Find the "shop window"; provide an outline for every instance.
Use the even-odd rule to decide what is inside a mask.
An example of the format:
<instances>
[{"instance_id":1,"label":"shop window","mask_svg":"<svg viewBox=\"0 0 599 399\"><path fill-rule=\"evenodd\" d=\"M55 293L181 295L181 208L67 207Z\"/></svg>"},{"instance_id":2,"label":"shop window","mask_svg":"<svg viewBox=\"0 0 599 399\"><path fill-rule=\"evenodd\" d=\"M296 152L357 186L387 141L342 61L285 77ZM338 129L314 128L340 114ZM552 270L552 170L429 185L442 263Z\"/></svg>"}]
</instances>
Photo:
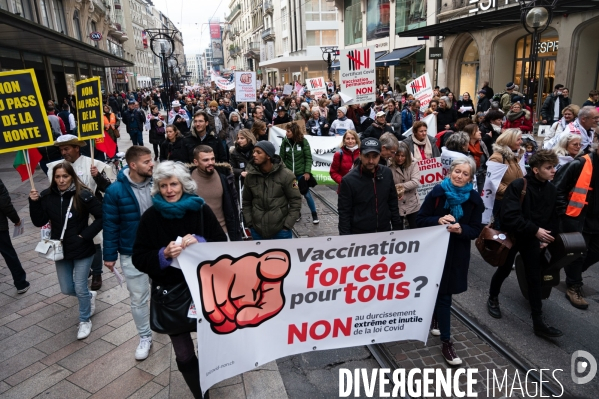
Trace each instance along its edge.
<instances>
[{"instance_id":1,"label":"shop window","mask_svg":"<svg viewBox=\"0 0 599 399\"><path fill-rule=\"evenodd\" d=\"M404 32L404 31L418 28L426 26L427 12L427 0L396 0L396 33Z\"/></svg>"},{"instance_id":2,"label":"shop window","mask_svg":"<svg viewBox=\"0 0 599 399\"><path fill-rule=\"evenodd\" d=\"M367 32L367 40L373 40L387 37L389 36L390 18L390 0L367 0L367 24L366 28Z\"/></svg>"},{"instance_id":3,"label":"shop window","mask_svg":"<svg viewBox=\"0 0 599 399\"><path fill-rule=\"evenodd\" d=\"M406 91L406 85L415 78L424 74L425 72L425 51L419 51L411 56L400 60L399 64L395 66L394 79L394 86L395 90L402 92ZM383 79L384 80L377 80L377 84L387 83L387 81Z\"/></svg>"},{"instance_id":4,"label":"shop window","mask_svg":"<svg viewBox=\"0 0 599 399\"><path fill-rule=\"evenodd\" d=\"M460 87L459 85L460 94L466 92L472 94L477 92L476 88L478 87L479 71L479 52L476 44L473 40L467 48L462 59L460 75Z\"/></svg>"},{"instance_id":5,"label":"shop window","mask_svg":"<svg viewBox=\"0 0 599 399\"><path fill-rule=\"evenodd\" d=\"M80 17L79 10L74 10L73 13L73 29L75 38L79 40L82 40L81 28L80 21Z\"/></svg>"},{"instance_id":6,"label":"shop window","mask_svg":"<svg viewBox=\"0 0 599 399\"><path fill-rule=\"evenodd\" d=\"M360 0L345 0L344 24L345 40L345 45L350 45L362 43L362 27L363 23Z\"/></svg>"}]
</instances>

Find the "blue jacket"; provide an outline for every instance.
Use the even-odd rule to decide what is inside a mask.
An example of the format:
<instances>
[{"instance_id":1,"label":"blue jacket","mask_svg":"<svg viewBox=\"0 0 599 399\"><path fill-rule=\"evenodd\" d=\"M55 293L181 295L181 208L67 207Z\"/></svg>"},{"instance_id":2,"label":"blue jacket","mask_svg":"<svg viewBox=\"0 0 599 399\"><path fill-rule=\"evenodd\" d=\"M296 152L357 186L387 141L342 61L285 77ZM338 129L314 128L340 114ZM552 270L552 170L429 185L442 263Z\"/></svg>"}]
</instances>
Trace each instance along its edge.
<instances>
[{"instance_id":1,"label":"blue jacket","mask_svg":"<svg viewBox=\"0 0 599 399\"><path fill-rule=\"evenodd\" d=\"M116 261L120 252L123 255L132 255L137 230L141 217L139 204L136 198L128 178L123 173L126 168L119 172L117 180L109 186L105 193L103 203L103 259L106 261Z\"/></svg>"},{"instance_id":2,"label":"blue jacket","mask_svg":"<svg viewBox=\"0 0 599 399\"><path fill-rule=\"evenodd\" d=\"M413 118L413 114L409 108L404 108L401 113L402 128L402 132L400 133L403 133L412 128L414 122ZM418 120L421 120L423 117L423 113L419 111L419 116Z\"/></svg>"}]
</instances>

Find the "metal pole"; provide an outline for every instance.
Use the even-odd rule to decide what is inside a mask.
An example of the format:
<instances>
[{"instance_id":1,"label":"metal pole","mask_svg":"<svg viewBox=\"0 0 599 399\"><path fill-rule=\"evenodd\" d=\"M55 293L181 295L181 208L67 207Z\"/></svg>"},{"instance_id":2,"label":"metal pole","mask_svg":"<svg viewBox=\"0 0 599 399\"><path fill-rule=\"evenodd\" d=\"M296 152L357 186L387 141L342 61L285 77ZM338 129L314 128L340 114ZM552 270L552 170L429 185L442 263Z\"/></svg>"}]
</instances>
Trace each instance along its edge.
<instances>
[{"instance_id":1,"label":"metal pole","mask_svg":"<svg viewBox=\"0 0 599 399\"><path fill-rule=\"evenodd\" d=\"M329 81L332 81L332 63L331 54L330 51L327 55L328 74Z\"/></svg>"},{"instance_id":2,"label":"metal pole","mask_svg":"<svg viewBox=\"0 0 599 399\"><path fill-rule=\"evenodd\" d=\"M538 29L535 28L532 34L530 59L528 79L527 96L527 102L533 111L534 103L534 99L535 91L539 88L535 87L537 86L536 74L537 72L538 50Z\"/></svg>"}]
</instances>

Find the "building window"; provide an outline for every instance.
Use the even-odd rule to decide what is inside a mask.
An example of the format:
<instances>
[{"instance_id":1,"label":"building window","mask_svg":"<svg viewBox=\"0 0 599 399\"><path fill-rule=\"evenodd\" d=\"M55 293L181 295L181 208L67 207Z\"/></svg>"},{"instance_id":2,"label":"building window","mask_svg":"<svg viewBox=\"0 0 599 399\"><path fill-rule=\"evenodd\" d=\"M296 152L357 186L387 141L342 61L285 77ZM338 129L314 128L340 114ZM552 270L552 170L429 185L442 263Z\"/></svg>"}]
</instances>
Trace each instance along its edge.
<instances>
[{"instance_id":1,"label":"building window","mask_svg":"<svg viewBox=\"0 0 599 399\"><path fill-rule=\"evenodd\" d=\"M51 15L46 2L45 0L40 0L40 11L42 15L42 24L47 27L53 29L53 25L51 19Z\"/></svg>"},{"instance_id":2,"label":"building window","mask_svg":"<svg viewBox=\"0 0 599 399\"><path fill-rule=\"evenodd\" d=\"M413 29L426 26L427 10L427 0L396 0L396 33L402 32Z\"/></svg>"},{"instance_id":3,"label":"building window","mask_svg":"<svg viewBox=\"0 0 599 399\"><path fill-rule=\"evenodd\" d=\"M288 11L287 7L286 7L281 10L281 27L282 31L283 31L287 30L288 18Z\"/></svg>"},{"instance_id":4,"label":"building window","mask_svg":"<svg viewBox=\"0 0 599 399\"><path fill-rule=\"evenodd\" d=\"M12 7L13 13L27 19L32 20L31 10L29 0L11 0ZM8 5L6 0L2 0L4 1L0 1L0 8L7 10Z\"/></svg>"},{"instance_id":5,"label":"building window","mask_svg":"<svg viewBox=\"0 0 599 399\"><path fill-rule=\"evenodd\" d=\"M67 35L66 21L64 9L62 0L52 0L52 4L56 21L56 30L63 34Z\"/></svg>"},{"instance_id":6,"label":"building window","mask_svg":"<svg viewBox=\"0 0 599 399\"><path fill-rule=\"evenodd\" d=\"M375 40L381 38L385 38L389 36L390 18L390 5L389 0L367 0L367 24L366 28L367 32L367 40Z\"/></svg>"},{"instance_id":7,"label":"building window","mask_svg":"<svg viewBox=\"0 0 599 399\"><path fill-rule=\"evenodd\" d=\"M336 45L337 43L337 30L326 30L322 31L316 30L314 31L306 31L307 46Z\"/></svg>"},{"instance_id":8,"label":"building window","mask_svg":"<svg viewBox=\"0 0 599 399\"><path fill-rule=\"evenodd\" d=\"M80 23L79 10L74 10L73 13L73 29L75 38L79 40L82 40L82 36L81 32Z\"/></svg>"},{"instance_id":9,"label":"building window","mask_svg":"<svg viewBox=\"0 0 599 399\"><path fill-rule=\"evenodd\" d=\"M336 20L336 10L333 2L328 1L324 0L307 0L305 4L306 16L306 21L325 21Z\"/></svg>"},{"instance_id":10,"label":"building window","mask_svg":"<svg viewBox=\"0 0 599 399\"><path fill-rule=\"evenodd\" d=\"M360 0L345 0L344 26L345 36L345 45L350 45L362 43L362 29L363 21L362 17Z\"/></svg>"},{"instance_id":11,"label":"building window","mask_svg":"<svg viewBox=\"0 0 599 399\"><path fill-rule=\"evenodd\" d=\"M479 87L478 81L479 77L479 52L476 44L473 40L466 49L461 63L460 80L460 93L468 92L469 94L477 92L476 88Z\"/></svg>"},{"instance_id":12,"label":"building window","mask_svg":"<svg viewBox=\"0 0 599 399\"><path fill-rule=\"evenodd\" d=\"M285 37L287 38L283 38L283 51L286 53L290 52L289 51L289 38Z\"/></svg>"}]
</instances>

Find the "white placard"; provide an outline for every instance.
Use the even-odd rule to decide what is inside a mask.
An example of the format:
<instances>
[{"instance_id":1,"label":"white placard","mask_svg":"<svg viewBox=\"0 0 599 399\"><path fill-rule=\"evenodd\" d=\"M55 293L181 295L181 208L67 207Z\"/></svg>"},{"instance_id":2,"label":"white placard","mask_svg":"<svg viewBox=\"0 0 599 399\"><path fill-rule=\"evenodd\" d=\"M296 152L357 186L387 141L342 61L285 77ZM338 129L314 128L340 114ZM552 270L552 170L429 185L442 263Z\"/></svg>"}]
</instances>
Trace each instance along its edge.
<instances>
[{"instance_id":1,"label":"white placard","mask_svg":"<svg viewBox=\"0 0 599 399\"><path fill-rule=\"evenodd\" d=\"M327 92L327 88L326 83L324 77L318 77L316 78L311 78L306 80L306 91L309 90L314 99L317 99Z\"/></svg>"},{"instance_id":2,"label":"white placard","mask_svg":"<svg viewBox=\"0 0 599 399\"><path fill-rule=\"evenodd\" d=\"M285 84L284 86L283 93L281 94L286 95L291 95L291 94L293 90L293 86L290 84Z\"/></svg>"},{"instance_id":3,"label":"white placard","mask_svg":"<svg viewBox=\"0 0 599 399\"><path fill-rule=\"evenodd\" d=\"M256 72L248 71L235 71L236 102L256 102Z\"/></svg>"},{"instance_id":4,"label":"white placard","mask_svg":"<svg viewBox=\"0 0 599 399\"><path fill-rule=\"evenodd\" d=\"M424 203L424 199L429 192L444 179L445 173L441 161L441 157L437 157L424 160L418 161L418 165L420 172L420 183L417 188L417 192L420 204Z\"/></svg>"},{"instance_id":5,"label":"white placard","mask_svg":"<svg viewBox=\"0 0 599 399\"><path fill-rule=\"evenodd\" d=\"M320 237L289 240L271 240L238 242L233 246L226 242L194 244L184 250L177 258L198 309L197 342L201 386L205 391L219 382L279 358L299 353L410 339L426 342L444 266L449 238L446 225L419 229L347 236L333 236L324 240Z\"/></svg>"},{"instance_id":6,"label":"white placard","mask_svg":"<svg viewBox=\"0 0 599 399\"><path fill-rule=\"evenodd\" d=\"M428 72L427 72L408 84L407 89L412 95L413 93L415 99L420 101L421 111L424 112L429 106L430 102L434 96L433 92L432 85Z\"/></svg>"},{"instance_id":7,"label":"white placard","mask_svg":"<svg viewBox=\"0 0 599 399\"><path fill-rule=\"evenodd\" d=\"M492 161L487 161L487 172L482 195L482 198L485 208L482 218L482 224L488 224L491 220L494 203L497 191L503 177L508 168L508 165Z\"/></svg>"},{"instance_id":8,"label":"white placard","mask_svg":"<svg viewBox=\"0 0 599 399\"><path fill-rule=\"evenodd\" d=\"M344 99L345 104L356 104L372 102L376 101L376 79L375 56L375 46L361 48L347 49L340 50L340 93Z\"/></svg>"}]
</instances>

